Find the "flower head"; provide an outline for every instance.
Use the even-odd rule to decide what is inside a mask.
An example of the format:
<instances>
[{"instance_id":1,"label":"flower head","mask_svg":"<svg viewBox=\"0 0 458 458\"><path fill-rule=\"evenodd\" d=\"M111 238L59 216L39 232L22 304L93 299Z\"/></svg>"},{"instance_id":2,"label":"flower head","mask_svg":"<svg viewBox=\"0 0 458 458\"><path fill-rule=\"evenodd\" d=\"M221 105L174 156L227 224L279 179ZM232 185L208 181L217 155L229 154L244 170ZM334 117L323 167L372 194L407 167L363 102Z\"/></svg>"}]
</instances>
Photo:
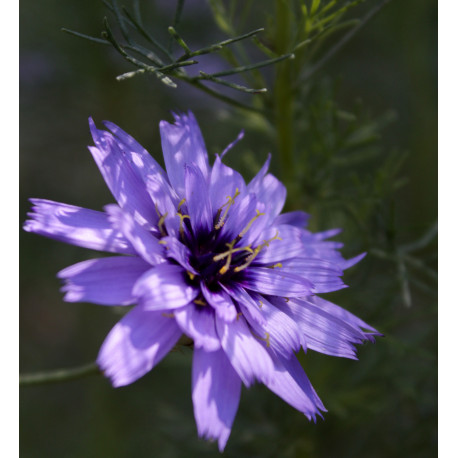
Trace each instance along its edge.
<instances>
[{"instance_id":1,"label":"flower head","mask_svg":"<svg viewBox=\"0 0 458 458\"><path fill-rule=\"evenodd\" d=\"M134 305L106 337L97 359L99 366L115 387L130 384L151 370L175 345L183 333L193 340L192 398L199 436L218 440L220 451L225 447L238 406L242 382L247 386L258 380L313 421L325 409L295 356L301 347L334 356L356 358L354 345L375 338L376 330L352 314L316 295L346 287L340 278L344 270L359 261L364 255L346 261L338 251L343 245L326 239L338 234L338 229L314 234L305 229L309 215L299 211L280 214L286 198L285 186L268 172L269 159L248 185L239 173L225 165L218 154L211 167L200 130L193 114L175 116L175 123L160 122L160 130L166 171L130 136L109 121L104 124L111 132L97 129L91 119L90 126L95 146L88 147L117 203L108 205L101 212L41 199L32 199L33 208L24 226L25 230L83 247L113 253L117 255L80 262L61 271L58 275L64 282L65 300L71 302L85 301L103 305Z\"/></svg>"}]
</instances>

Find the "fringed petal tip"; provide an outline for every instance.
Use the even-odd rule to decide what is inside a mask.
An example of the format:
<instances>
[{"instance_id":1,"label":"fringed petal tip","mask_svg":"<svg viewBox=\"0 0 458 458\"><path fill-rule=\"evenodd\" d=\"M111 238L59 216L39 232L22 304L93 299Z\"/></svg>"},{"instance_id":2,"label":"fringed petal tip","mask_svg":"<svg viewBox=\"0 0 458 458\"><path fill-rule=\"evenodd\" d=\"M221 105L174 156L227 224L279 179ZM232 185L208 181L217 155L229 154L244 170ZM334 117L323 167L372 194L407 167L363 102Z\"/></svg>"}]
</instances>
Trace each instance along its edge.
<instances>
[{"instance_id":1,"label":"fringed petal tip","mask_svg":"<svg viewBox=\"0 0 458 458\"><path fill-rule=\"evenodd\" d=\"M341 267L344 271L345 270L355 265L359 262L366 257L367 253L365 252L362 253L354 257L344 261L341 265Z\"/></svg>"}]
</instances>

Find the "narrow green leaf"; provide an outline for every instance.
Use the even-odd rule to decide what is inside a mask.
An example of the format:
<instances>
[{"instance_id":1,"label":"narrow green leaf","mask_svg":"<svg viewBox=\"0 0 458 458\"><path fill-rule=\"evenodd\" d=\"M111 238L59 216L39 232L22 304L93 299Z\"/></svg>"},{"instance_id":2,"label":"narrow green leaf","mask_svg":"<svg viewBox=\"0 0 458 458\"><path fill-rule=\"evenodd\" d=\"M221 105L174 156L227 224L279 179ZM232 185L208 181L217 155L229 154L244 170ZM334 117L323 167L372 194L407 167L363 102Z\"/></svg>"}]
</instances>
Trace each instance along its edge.
<instances>
[{"instance_id":1,"label":"narrow green leaf","mask_svg":"<svg viewBox=\"0 0 458 458\"><path fill-rule=\"evenodd\" d=\"M192 52L183 39L178 33L173 26L168 26L168 31L170 34L175 40L179 45L181 47L182 47L185 52L185 56L190 57L192 53Z\"/></svg>"},{"instance_id":2,"label":"narrow green leaf","mask_svg":"<svg viewBox=\"0 0 458 458\"><path fill-rule=\"evenodd\" d=\"M215 77L211 75L204 73L206 72L200 71L200 75L202 76L200 79L211 81L243 92L252 94L263 93L267 92L267 88L255 89L247 88L247 87L239 85L235 83L229 82L225 80Z\"/></svg>"},{"instance_id":3,"label":"narrow green leaf","mask_svg":"<svg viewBox=\"0 0 458 458\"><path fill-rule=\"evenodd\" d=\"M319 1L321 0L313 0L312 2L311 9L310 13L312 17L315 14L319 7L321 2Z\"/></svg>"},{"instance_id":4,"label":"narrow green leaf","mask_svg":"<svg viewBox=\"0 0 458 458\"><path fill-rule=\"evenodd\" d=\"M89 40L100 44L108 45L112 44L107 40L94 37L78 32L69 29L63 28L61 28L61 31L77 37Z\"/></svg>"}]
</instances>

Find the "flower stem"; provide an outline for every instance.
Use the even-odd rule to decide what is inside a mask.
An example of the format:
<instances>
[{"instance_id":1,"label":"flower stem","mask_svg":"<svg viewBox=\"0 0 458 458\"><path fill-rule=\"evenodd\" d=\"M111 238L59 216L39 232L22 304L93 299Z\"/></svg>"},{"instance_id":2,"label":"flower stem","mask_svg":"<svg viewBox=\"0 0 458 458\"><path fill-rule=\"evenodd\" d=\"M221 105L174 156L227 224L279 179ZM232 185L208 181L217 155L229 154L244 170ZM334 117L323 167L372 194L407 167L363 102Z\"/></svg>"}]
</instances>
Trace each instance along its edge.
<instances>
[{"instance_id":1,"label":"flower stem","mask_svg":"<svg viewBox=\"0 0 458 458\"><path fill-rule=\"evenodd\" d=\"M62 369L50 371L46 371L29 374L19 375L19 385L21 386L36 385L52 383L56 383L73 380L91 375L101 374L100 370L95 362L69 369Z\"/></svg>"}]
</instances>

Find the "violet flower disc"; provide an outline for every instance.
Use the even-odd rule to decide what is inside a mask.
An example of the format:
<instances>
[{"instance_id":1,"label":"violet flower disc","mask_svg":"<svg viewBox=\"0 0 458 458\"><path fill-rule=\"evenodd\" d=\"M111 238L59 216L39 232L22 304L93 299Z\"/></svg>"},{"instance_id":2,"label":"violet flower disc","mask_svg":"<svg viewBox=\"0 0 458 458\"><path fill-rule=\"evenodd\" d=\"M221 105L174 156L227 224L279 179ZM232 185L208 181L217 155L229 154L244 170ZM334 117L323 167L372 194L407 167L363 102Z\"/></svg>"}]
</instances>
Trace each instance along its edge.
<instances>
[{"instance_id":1,"label":"violet flower disc","mask_svg":"<svg viewBox=\"0 0 458 458\"><path fill-rule=\"evenodd\" d=\"M99 367L115 387L130 384L147 373L172 349L183 333L193 340L192 399L199 436L218 441L221 452L225 447L238 406L242 383L248 387L257 380L313 421L325 409L295 355L302 347L330 355L356 359L354 346L381 334L349 312L316 295L345 288L341 278L344 270L358 262L364 255L346 261L338 251L343 245L326 239L339 233L338 229L314 234L306 230L308 215L300 211L281 214L287 193L283 184L268 172L269 159L248 185L239 173L224 164L218 154L211 167L200 130L192 113L175 115L175 123L160 122L160 130L166 171L157 163L140 144L113 123L104 123L111 132L97 129L91 118L90 127L95 145L89 149L117 203L108 205L101 212L41 199L31 199L33 207L24 226L25 230L78 246L112 253L116 255L81 262L62 270L58 275L64 282L64 300L71 302L90 302L106 306L134 305L113 328L104 341L97 359Z\"/></svg>"}]
</instances>

